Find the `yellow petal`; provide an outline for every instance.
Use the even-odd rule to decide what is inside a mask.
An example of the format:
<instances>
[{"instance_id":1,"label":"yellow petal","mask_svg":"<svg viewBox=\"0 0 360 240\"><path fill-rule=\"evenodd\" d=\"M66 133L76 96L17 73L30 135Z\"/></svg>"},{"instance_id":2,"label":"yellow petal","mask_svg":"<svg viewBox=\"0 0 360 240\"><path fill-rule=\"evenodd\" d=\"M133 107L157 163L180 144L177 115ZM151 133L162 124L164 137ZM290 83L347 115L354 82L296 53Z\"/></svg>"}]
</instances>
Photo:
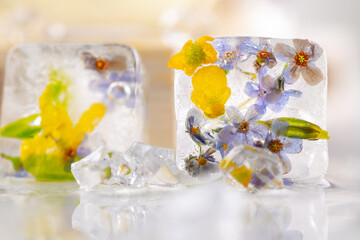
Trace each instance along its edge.
<instances>
[{"instance_id":1,"label":"yellow petal","mask_svg":"<svg viewBox=\"0 0 360 240\"><path fill-rule=\"evenodd\" d=\"M213 41L214 39L210 37L205 36L194 42L190 40L186 42L186 43L180 52L176 54L170 59L167 66L175 69L182 70L189 76L193 75L197 68L205 64L214 63L217 59L217 53L211 44L210 44L205 41Z\"/></svg>"},{"instance_id":2,"label":"yellow petal","mask_svg":"<svg viewBox=\"0 0 360 240\"><path fill-rule=\"evenodd\" d=\"M237 181L245 187L247 187L249 183L250 183L252 170L243 165L243 166L235 168L235 169L230 172L231 176Z\"/></svg>"},{"instance_id":3,"label":"yellow petal","mask_svg":"<svg viewBox=\"0 0 360 240\"><path fill-rule=\"evenodd\" d=\"M106 108L103 104L99 103L95 103L86 111L83 113L78 122L75 126L70 135L68 141L73 149L76 149L78 145L82 142L85 135L86 134L92 132L93 130L100 121L104 115L106 110Z\"/></svg>"},{"instance_id":4,"label":"yellow petal","mask_svg":"<svg viewBox=\"0 0 360 240\"><path fill-rule=\"evenodd\" d=\"M191 99L194 104L200 109L201 109L208 118L215 118L220 116L225 113L225 104L230 96L231 95L231 91L229 87L227 87L227 81L226 76L224 72L220 67L214 66L208 66L200 69L195 73L192 79L192 84L194 89L191 95Z\"/></svg>"}]
</instances>

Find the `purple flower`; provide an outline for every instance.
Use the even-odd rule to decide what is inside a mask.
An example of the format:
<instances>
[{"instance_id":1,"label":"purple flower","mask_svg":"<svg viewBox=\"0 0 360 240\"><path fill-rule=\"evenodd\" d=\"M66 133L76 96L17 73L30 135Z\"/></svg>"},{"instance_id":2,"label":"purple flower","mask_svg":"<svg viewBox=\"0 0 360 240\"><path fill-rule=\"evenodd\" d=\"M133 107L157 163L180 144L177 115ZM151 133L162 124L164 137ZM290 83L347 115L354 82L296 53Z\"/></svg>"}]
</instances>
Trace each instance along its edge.
<instances>
[{"instance_id":1,"label":"purple flower","mask_svg":"<svg viewBox=\"0 0 360 240\"><path fill-rule=\"evenodd\" d=\"M185 126L186 124L186 130L189 134L192 140L196 143L201 145L205 145L208 144L208 134L203 134L200 128L200 123L201 123L203 119L203 115L201 111L199 109L195 108L190 108L187 114L186 121Z\"/></svg>"},{"instance_id":2,"label":"purple flower","mask_svg":"<svg viewBox=\"0 0 360 240\"><path fill-rule=\"evenodd\" d=\"M202 153L198 156L194 156L190 155L189 157L184 160L185 164L185 169L189 174L190 176L194 177L202 175L204 173L212 173L217 171L218 169L218 165L215 160L215 157L211 154L213 154L217 151L213 148L209 148L205 153Z\"/></svg>"},{"instance_id":3,"label":"purple flower","mask_svg":"<svg viewBox=\"0 0 360 240\"><path fill-rule=\"evenodd\" d=\"M273 68L277 63L277 62L272 52L272 47L270 44L269 39L264 38L260 38L260 39L259 43L255 43L251 41L247 37L240 45L240 51L243 53L248 54L248 57L252 55L256 56L256 60L254 62L254 66L257 71L260 67L265 66L269 68Z\"/></svg>"},{"instance_id":4,"label":"purple flower","mask_svg":"<svg viewBox=\"0 0 360 240\"><path fill-rule=\"evenodd\" d=\"M226 114L230 121L231 122L227 125L219 132L218 137L219 141L223 144L228 148L240 144L246 144L252 146L254 145L254 137L258 139L265 139L268 133L268 128L264 125L255 122L262 117L265 112L261 106L257 105L252 105L248 110L244 117L237 108L233 106L226 108Z\"/></svg>"},{"instance_id":5,"label":"purple flower","mask_svg":"<svg viewBox=\"0 0 360 240\"><path fill-rule=\"evenodd\" d=\"M285 83L284 76L280 75L276 77L271 77L270 75L266 75L267 69L263 68L259 70L259 82L260 80L259 89L259 95L263 95L262 96L263 103L273 111L276 112L280 112L288 102L290 97L295 97L299 98L303 94L300 91L291 89L292 90L284 90L284 81Z\"/></svg>"},{"instance_id":6,"label":"purple flower","mask_svg":"<svg viewBox=\"0 0 360 240\"><path fill-rule=\"evenodd\" d=\"M224 70L232 70L235 66L236 63L240 61L245 60L246 56L245 56L240 52L238 44L231 44L227 43L226 39L217 39L212 42L212 44L217 51L218 53L218 59L216 63L221 68Z\"/></svg>"},{"instance_id":7,"label":"purple flower","mask_svg":"<svg viewBox=\"0 0 360 240\"><path fill-rule=\"evenodd\" d=\"M289 138L282 135L287 131L288 127L288 122L278 120L274 120L271 126L270 132L265 140L264 147L269 149L273 153L278 155L283 166L284 174L290 172L291 168L291 164L289 159L286 154L293 154L301 152L302 148L302 139L298 138Z\"/></svg>"},{"instance_id":8,"label":"purple flower","mask_svg":"<svg viewBox=\"0 0 360 240\"><path fill-rule=\"evenodd\" d=\"M277 58L289 64L284 71L285 83L292 84L296 82L301 74L307 83L312 86L316 85L323 80L323 76L322 72L313 62L317 61L323 52L322 48L316 43L309 42L309 40L295 39L294 38L293 42L295 49L283 43L279 43L275 45L274 52Z\"/></svg>"}]
</instances>

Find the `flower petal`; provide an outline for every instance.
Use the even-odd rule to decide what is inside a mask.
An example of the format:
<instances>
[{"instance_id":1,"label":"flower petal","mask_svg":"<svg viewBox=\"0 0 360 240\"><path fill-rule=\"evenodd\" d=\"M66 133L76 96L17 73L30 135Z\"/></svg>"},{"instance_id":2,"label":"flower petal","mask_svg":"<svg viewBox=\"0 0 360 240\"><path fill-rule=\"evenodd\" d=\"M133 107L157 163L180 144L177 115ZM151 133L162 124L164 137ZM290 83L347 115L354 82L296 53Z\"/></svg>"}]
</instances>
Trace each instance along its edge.
<instances>
[{"instance_id":1,"label":"flower petal","mask_svg":"<svg viewBox=\"0 0 360 240\"><path fill-rule=\"evenodd\" d=\"M311 46L312 51L312 55L309 59L310 63L311 62L317 61L319 57L323 54L323 50L317 43L313 43L312 41Z\"/></svg>"},{"instance_id":2,"label":"flower petal","mask_svg":"<svg viewBox=\"0 0 360 240\"><path fill-rule=\"evenodd\" d=\"M289 159L285 153L284 152L280 152L278 155L281 163L283 167L284 174L289 173L291 170L292 169L290 160Z\"/></svg>"},{"instance_id":3,"label":"flower petal","mask_svg":"<svg viewBox=\"0 0 360 240\"><path fill-rule=\"evenodd\" d=\"M298 52L304 51L307 45L310 45L309 40L305 39L293 39L293 43L296 50Z\"/></svg>"},{"instance_id":4,"label":"flower petal","mask_svg":"<svg viewBox=\"0 0 360 240\"><path fill-rule=\"evenodd\" d=\"M274 104L280 100L283 95L283 91L279 89L275 89L277 90L273 90L270 92L266 93L265 98L268 103L273 104Z\"/></svg>"},{"instance_id":5,"label":"flower petal","mask_svg":"<svg viewBox=\"0 0 360 240\"><path fill-rule=\"evenodd\" d=\"M258 51L262 50L260 45L252 42L250 40L246 40L240 44L240 48L239 46L241 52L253 55L257 55L258 53Z\"/></svg>"},{"instance_id":6,"label":"flower petal","mask_svg":"<svg viewBox=\"0 0 360 240\"><path fill-rule=\"evenodd\" d=\"M302 92L297 90L288 90L284 92L285 95L293 97L300 98L302 96Z\"/></svg>"},{"instance_id":7,"label":"flower petal","mask_svg":"<svg viewBox=\"0 0 360 240\"><path fill-rule=\"evenodd\" d=\"M276 87L278 82L276 78L271 77L270 75L268 75L264 76L261 80L260 78L260 83L262 87L268 90Z\"/></svg>"},{"instance_id":8,"label":"flower petal","mask_svg":"<svg viewBox=\"0 0 360 240\"><path fill-rule=\"evenodd\" d=\"M294 64L291 64L286 67L283 73L283 78L284 76L285 81L287 84L291 84L295 83L298 79L300 75L301 69L302 68Z\"/></svg>"},{"instance_id":9,"label":"flower petal","mask_svg":"<svg viewBox=\"0 0 360 240\"><path fill-rule=\"evenodd\" d=\"M296 54L296 53L295 49L283 43L277 43L274 48L273 51L277 59L279 59L284 62L290 63L294 61L294 57Z\"/></svg>"},{"instance_id":10,"label":"flower petal","mask_svg":"<svg viewBox=\"0 0 360 240\"><path fill-rule=\"evenodd\" d=\"M267 66L269 68L273 68L277 63L276 59L273 53L271 52L270 51L268 58L267 56L264 60L265 66Z\"/></svg>"},{"instance_id":11,"label":"flower petal","mask_svg":"<svg viewBox=\"0 0 360 240\"><path fill-rule=\"evenodd\" d=\"M259 84L254 82L247 82L245 86L245 92L244 90L245 94L246 94L250 97L257 97L259 93Z\"/></svg>"},{"instance_id":12,"label":"flower petal","mask_svg":"<svg viewBox=\"0 0 360 240\"><path fill-rule=\"evenodd\" d=\"M235 125L240 124L244 119L244 117L240 111L235 107L233 106L231 106L226 108L226 114L228 118L234 126Z\"/></svg>"},{"instance_id":13,"label":"flower petal","mask_svg":"<svg viewBox=\"0 0 360 240\"><path fill-rule=\"evenodd\" d=\"M283 150L286 154L287 153L293 154L298 153L302 151L302 139L298 138L293 138L283 137L283 141L282 139L281 141L283 145Z\"/></svg>"},{"instance_id":14,"label":"flower petal","mask_svg":"<svg viewBox=\"0 0 360 240\"><path fill-rule=\"evenodd\" d=\"M194 108L189 109L187 115L187 119L189 119L192 128L193 127L198 127L200 123L203 119L203 115L201 111L199 109L192 107Z\"/></svg>"},{"instance_id":15,"label":"flower petal","mask_svg":"<svg viewBox=\"0 0 360 240\"><path fill-rule=\"evenodd\" d=\"M228 144L232 141L234 136L236 132L236 128L235 127L231 125L228 125L224 127L218 134L219 141L223 144Z\"/></svg>"},{"instance_id":16,"label":"flower petal","mask_svg":"<svg viewBox=\"0 0 360 240\"><path fill-rule=\"evenodd\" d=\"M257 138L263 140L266 138L269 132L269 128L266 125L257 123L253 123L249 125L249 132Z\"/></svg>"},{"instance_id":17,"label":"flower petal","mask_svg":"<svg viewBox=\"0 0 360 240\"><path fill-rule=\"evenodd\" d=\"M282 94L274 104L269 104L268 106L272 111L277 112L281 112L284 107L288 103L289 97L288 95L284 94Z\"/></svg>"},{"instance_id":18,"label":"flower petal","mask_svg":"<svg viewBox=\"0 0 360 240\"><path fill-rule=\"evenodd\" d=\"M302 75L304 79L309 85L314 86L321 82L323 79L323 75L321 70L312 63L307 63L307 67L302 67L301 72Z\"/></svg>"},{"instance_id":19,"label":"flower petal","mask_svg":"<svg viewBox=\"0 0 360 240\"><path fill-rule=\"evenodd\" d=\"M265 111L263 107L259 105L251 105L253 106L249 107L248 111L246 112L244 120L247 122L252 122L257 120L261 118L265 113Z\"/></svg>"}]
</instances>

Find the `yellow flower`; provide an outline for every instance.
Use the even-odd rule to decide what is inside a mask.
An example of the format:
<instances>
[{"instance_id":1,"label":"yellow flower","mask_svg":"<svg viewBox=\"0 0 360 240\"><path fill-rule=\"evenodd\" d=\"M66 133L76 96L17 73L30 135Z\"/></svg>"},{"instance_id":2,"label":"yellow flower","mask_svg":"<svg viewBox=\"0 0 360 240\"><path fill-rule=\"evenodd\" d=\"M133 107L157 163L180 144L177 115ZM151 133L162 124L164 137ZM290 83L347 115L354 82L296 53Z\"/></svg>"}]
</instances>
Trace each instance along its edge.
<instances>
[{"instance_id":1,"label":"yellow flower","mask_svg":"<svg viewBox=\"0 0 360 240\"><path fill-rule=\"evenodd\" d=\"M32 156L53 155L61 159L65 162L75 156L77 148L83 140L86 134L92 131L104 115L106 108L103 104L97 103L93 104L88 110L84 112L75 126L73 124L68 114L65 106L67 97L65 79L66 75L60 70L53 70L50 74L50 79L50 83L44 91L42 95L39 99L41 121L41 125L43 132L33 138L24 140L21 146L21 155L20 157L23 162L28 158ZM52 80L51 76L55 76Z\"/></svg>"},{"instance_id":2,"label":"yellow flower","mask_svg":"<svg viewBox=\"0 0 360 240\"><path fill-rule=\"evenodd\" d=\"M220 67L211 65L213 66L207 66L200 69L195 73L192 79L192 84L194 89L191 95L191 99L194 104L200 109L204 112L205 116L209 118L215 118L220 116L225 113L225 104L230 96L231 92L230 88L227 85L227 81L226 76L224 72Z\"/></svg>"},{"instance_id":3,"label":"yellow flower","mask_svg":"<svg viewBox=\"0 0 360 240\"><path fill-rule=\"evenodd\" d=\"M197 68L205 64L213 63L217 61L217 53L211 44L207 43L207 41L213 41L214 38L206 36L201 37L201 38L194 42L191 40L187 41L184 46L180 52L176 54L169 60L168 65L169 68L173 68L178 70L182 70L189 76L193 75Z\"/></svg>"}]
</instances>

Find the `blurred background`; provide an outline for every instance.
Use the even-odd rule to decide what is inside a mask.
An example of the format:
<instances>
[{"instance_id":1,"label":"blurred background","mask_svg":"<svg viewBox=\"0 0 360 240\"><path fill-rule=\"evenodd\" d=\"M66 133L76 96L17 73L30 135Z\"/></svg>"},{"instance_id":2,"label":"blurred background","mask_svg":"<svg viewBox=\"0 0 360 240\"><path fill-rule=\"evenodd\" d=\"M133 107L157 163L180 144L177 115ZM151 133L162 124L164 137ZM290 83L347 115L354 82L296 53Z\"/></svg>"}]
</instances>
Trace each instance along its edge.
<instances>
[{"instance_id":1,"label":"blurred background","mask_svg":"<svg viewBox=\"0 0 360 240\"><path fill-rule=\"evenodd\" d=\"M173 71L167 68L167 60L188 40L207 35L215 37L226 36L256 36L286 38L308 38L319 43L326 50L328 62L328 121L327 128L331 137L329 144L330 157L329 176L348 180L359 179L360 162L358 156L360 149L358 137L360 133L359 122L360 92L360 46L360 0L344 0L340 1L330 0L256 0L137 0L64 0L60 1L38 0L0 0L0 82L2 86L5 59L7 51L16 44L24 42L112 42L129 44L137 49L143 61L148 77L147 99L148 103L149 142L154 145L169 147L175 147L175 132L173 94Z\"/></svg>"}]
</instances>

